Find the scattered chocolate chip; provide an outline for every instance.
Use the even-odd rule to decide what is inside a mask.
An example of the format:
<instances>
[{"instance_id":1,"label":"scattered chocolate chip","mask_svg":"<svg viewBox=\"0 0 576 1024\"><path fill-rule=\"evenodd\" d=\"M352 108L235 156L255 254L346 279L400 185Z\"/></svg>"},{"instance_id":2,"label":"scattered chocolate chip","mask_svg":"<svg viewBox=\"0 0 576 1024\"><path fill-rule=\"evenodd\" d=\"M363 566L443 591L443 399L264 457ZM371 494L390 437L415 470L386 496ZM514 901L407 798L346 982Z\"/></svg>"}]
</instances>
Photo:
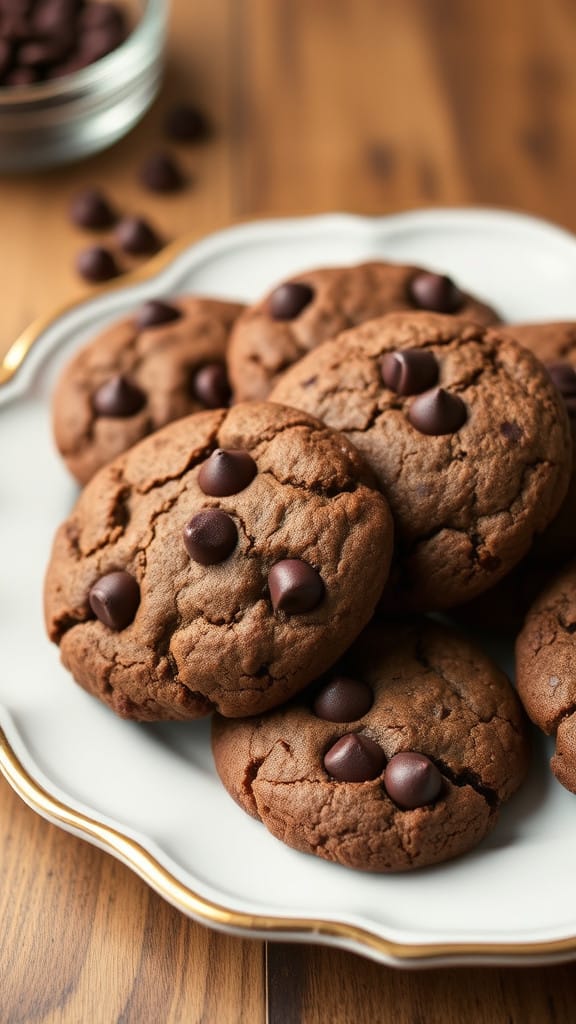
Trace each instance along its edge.
<instances>
[{"instance_id":1,"label":"scattered chocolate chip","mask_svg":"<svg viewBox=\"0 0 576 1024\"><path fill-rule=\"evenodd\" d=\"M412 279L409 286L410 296L414 304L420 308L442 313L453 313L460 309L464 301L464 295L449 276L428 272L421 272Z\"/></svg>"},{"instance_id":2,"label":"scattered chocolate chip","mask_svg":"<svg viewBox=\"0 0 576 1024\"><path fill-rule=\"evenodd\" d=\"M143 217L129 217L121 220L116 229L116 237L119 245L126 253L137 255L153 254L161 248L161 243L159 237L151 226Z\"/></svg>"},{"instance_id":3,"label":"scattered chocolate chip","mask_svg":"<svg viewBox=\"0 0 576 1024\"><path fill-rule=\"evenodd\" d=\"M70 208L70 217L73 223L79 227L92 230L101 230L109 228L116 222L117 216L116 212L107 198L98 188L88 188L80 192L73 198Z\"/></svg>"},{"instance_id":4,"label":"scattered chocolate chip","mask_svg":"<svg viewBox=\"0 0 576 1024\"><path fill-rule=\"evenodd\" d=\"M397 351L385 354L380 361L380 369L383 382L386 387L401 395L410 395L420 393L429 389L436 384L438 377L438 364L436 358L432 352L421 349L410 349L403 351Z\"/></svg>"},{"instance_id":5,"label":"scattered chocolate chip","mask_svg":"<svg viewBox=\"0 0 576 1024\"><path fill-rule=\"evenodd\" d=\"M326 720L339 723L356 721L368 712L373 703L373 692L370 686L365 682L344 677L338 676L324 685L316 696L313 705L314 713L319 717Z\"/></svg>"},{"instance_id":6,"label":"scattered chocolate chip","mask_svg":"<svg viewBox=\"0 0 576 1024\"><path fill-rule=\"evenodd\" d=\"M210 496L220 497L238 493L243 490L251 483L257 472L257 466L254 460L248 452L240 449L219 449L214 450L201 467L198 476L198 483L203 492Z\"/></svg>"},{"instance_id":7,"label":"scattered chocolate chip","mask_svg":"<svg viewBox=\"0 0 576 1024\"><path fill-rule=\"evenodd\" d=\"M407 415L409 422L421 433L438 436L455 432L467 421L467 409L465 403L458 396L439 387L420 395L413 401Z\"/></svg>"},{"instance_id":8,"label":"scattered chocolate chip","mask_svg":"<svg viewBox=\"0 0 576 1024\"><path fill-rule=\"evenodd\" d=\"M379 745L368 737L358 734L346 734L339 739L326 753L324 757L324 766L329 775L338 781L347 782L362 782L374 779L380 775L385 764L385 753Z\"/></svg>"},{"instance_id":9,"label":"scattered chocolate chip","mask_svg":"<svg viewBox=\"0 0 576 1024\"><path fill-rule=\"evenodd\" d=\"M515 421L503 421L500 425L500 432L505 438L513 444L519 443L523 435L523 430Z\"/></svg>"},{"instance_id":10,"label":"scattered chocolate chip","mask_svg":"<svg viewBox=\"0 0 576 1024\"><path fill-rule=\"evenodd\" d=\"M227 559L236 546L238 538L236 525L229 515L217 509L206 509L195 515L187 524L184 529L184 542L187 552L193 560L205 566L219 563Z\"/></svg>"},{"instance_id":11,"label":"scattered chocolate chip","mask_svg":"<svg viewBox=\"0 0 576 1024\"><path fill-rule=\"evenodd\" d=\"M106 281L118 276L120 272L114 256L108 249L98 246L94 246L80 252L77 258L76 266L80 275L92 284Z\"/></svg>"},{"instance_id":12,"label":"scattered chocolate chip","mask_svg":"<svg viewBox=\"0 0 576 1024\"><path fill-rule=\"evenodd\" d=\"M392 757L387 766L384 776L384 786L391 799L400 807L404 809L414 809L434 802L440 794L442 787L442 777L438 769L428 757L419 753L411 752L401 752Z\"/></svg>"},{"instance_id":13,"label":"scattered chocolate chip","mask_svg":"<svg viewBox=\"0 0 576 1024\"><path fill-rule=\"evenodd\" d=\"M146 395L139 387L123 375L115 375L100 386L93 396L92 401L92 406L96 414L101 417L126 418L136 414L146 405Z\"/></svg>"},{"instance_id":14,"label":"scattered chocolate chip","mask_svg":"<svg viewBox=\"0 0 576 1024\"><path fill-rule=\"evenodd\" d=\"M320 575L309 563L299 559L285 559L272 566L268 575L268 585L272 604L274 611L282 611L289 615L306 613L317 607L323 599L324 593L324 585Z\"/></svg>"},{"instance_id":15,"label":"scattered chocolate chip","mask_svg":"<svg viewBox=\"0 0 576 1024\"><path fill-rule=\"evenodd\" d=\"M110 573L100 578L92 587L89 594L90 607L98 619L113 630L119 631L125 628L134 620L140 601L140 591L138 583L132 575L124 571Z\"/></svg>"},{"instance_id":16,"label":"scattered chocolate chip","mask_svg":"<svg viewBox=\"0 0 576 1024\"><path fill-rule=\"evenodd\" d=\"M270 294L268 301L268 310L271 317L276 320L294 320L312 300L314 296L312 288L307 284L299 282L289 282L280 285Z\"/></svg>"},{"instance_id":17,"label":"scattered chocolate chip","mask_svg":"<svg viewBox=\"0 0 576 1024\"><path fill-rule=\"evenodd\" d=\"M197 108L187 104L179 104L168 111L165 118L164 126L165 134L170 138L179 142L189 142L194 143L206 140L210 135L210 125L204 113Z\"/></svg>"},{"instance_id":18,"label":"scattered chocolate chip","mask_svg":"<svg viewBox=\"0 0 576 1024\"><path fill-rule=\"evenodd\" d=\"M141 307L136 316L136 324L139 329L143 330L158 326L180 319L183 316L181 310L174 306L160 300L149 300Z\"/></svg>"},{"instance_id":19,"label":"scattered chocolate chip","mask_svg":"<svg viewBox=\"0 0 576 1024\"><path fill-rule=\"evenodd\" d=\"M225 364L221 362L213 362L200 367L194 372L191 383L191 391L195 398L207 408L211 409L222 408L229 404L231 393Z\"/></svg>"},{"instance_id":20,"label":"scattered chocolate chip","mask_svg":"<svg viewBox=\"0 0 576 1024\"><path fill-rule=\"evenodd\" d=\"M150 155L141 167L140 178L143 185L150 190L156 192L173 192L182 189L186 183L183 173L174 158L168 154L162 152Z\"/></svg>"},{"instance_id":21,"label":"scattered chocolate chip","mask_svg":"<svg viewBox=\"0 0 576 1024\"><path fill-rule=\"evenodd\" d=\"M570 417L576 418L576 371L572 365L564 360L558 362L545 364L549 375L553 383L562 396L564 400L567 411Z\"/></svg>"}]
</instances>

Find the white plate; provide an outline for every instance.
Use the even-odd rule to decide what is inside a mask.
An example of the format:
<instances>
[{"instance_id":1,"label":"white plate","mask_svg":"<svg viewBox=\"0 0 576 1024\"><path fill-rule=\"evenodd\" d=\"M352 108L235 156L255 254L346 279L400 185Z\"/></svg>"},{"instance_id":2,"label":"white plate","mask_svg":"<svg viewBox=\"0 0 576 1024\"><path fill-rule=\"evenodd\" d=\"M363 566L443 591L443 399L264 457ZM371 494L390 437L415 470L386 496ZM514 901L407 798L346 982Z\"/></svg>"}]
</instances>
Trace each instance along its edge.
<instances>
[{"instance_id":1,"label":"white plate","mask_svg":"<svg viewBox=\"0 0 576 1024\"><path fill-rule=\"evenodd\" d=\"M29 333L4 362L4 377L34 340L23 366L0 391L0 530L2 666L0 688L0 767L15 789L38 813L120 857L174 905L206 924L242 934L333 943L393 965L541 962L571 957L576 953L576 799L561 788L547 772L545 743L536 742L530 781L504 810L496 830L476 851L450 864L401 876L367 876L289 850L238 809L219 783L211 760L208 723L142 725L122 721L72 683L59 663L58 652L45 637L42 616L42 581L54 530L70 509L76 490L52 445L49 408L53 385L62 363L96 330L149 297L186 291L251 300L285 274L320 265L351 263L373 257L422 263L453 274L460 283L495 305L507 319L576 318L576 240L558 229L526 217L495 211L421 211L377 220L341 215L251 224L224 231L152 265L152 275L109 289Z\"/></svg>"}]
</instances>

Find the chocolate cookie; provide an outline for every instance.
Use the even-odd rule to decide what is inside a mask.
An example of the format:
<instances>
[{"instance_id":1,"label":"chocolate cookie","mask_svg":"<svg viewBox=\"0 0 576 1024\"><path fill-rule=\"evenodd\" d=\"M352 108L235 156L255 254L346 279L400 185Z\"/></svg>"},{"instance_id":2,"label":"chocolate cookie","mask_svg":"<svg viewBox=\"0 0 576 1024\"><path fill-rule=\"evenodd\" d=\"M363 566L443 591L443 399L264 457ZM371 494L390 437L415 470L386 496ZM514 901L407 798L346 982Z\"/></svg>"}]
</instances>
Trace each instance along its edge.
<instances>
[{"instance_id":1,"label":"chocolate cookie","mask_svg":"<svg viewBox=\"0 0 576 1024\"><path fill-rule=\"evenodd\" d=\"M53 398L53 424L56 443L72 474L83 484L102 466L145 436L175 419L206 408L227 406L230 395L225 364L225 356L230 330L243 307L239 304L196 297L180 297L164 301L149 301L132 315L114 324L76 353L61 375Z\"/></svg>"},{"instance_id":2,"label":"chocolate cookie","mask_svg":"<svg viewBox=\"0 0 576 1024\"><path fill-rule=\"evenodd\" d=\"M369 620L386 580L392 548L392 525L388 507L361 457L346 440L306 414L267 403L248 403L183 418L150 436L99 471L83 491L72 513L57 533L45 584L45 615L50 638L60 646L62 661L79 683L125 717L145 720L198 718L217 708L222 714L238 716L256 713L286 700L336 660Z\"/></svg>"},{"instance_id":3,"label":"chocolate cookie","mask_svg":"<svg viewBox=\"0 0 576 1024\"><path fill-rule=\"evenodd\" d=\"M494 825L500 806L519 787L527 768L528 751L523 711L505 675L483 654L457 633L426 621L368 627L343 659L323 680L284 707L266 715L241 721L213 720L213 753L221 781L237 803L289 846L350 867L381 872L406 870L438 863L463 853L478 843Z\"/></svg>"},{"instance_id":4,"label":"chocolate cookie","mask_svg":"<svg viewBox=\"0 0 576 1024\"><path fill-rule=\"evenodd\" d=\"M555 734L556 745L550 768L560 783L572 792L576 791L576 561L573 561L555 577L531 608L516 642L516 676L518 692L529 718L547 734Z\"/></svg>"},{"instance_id":5,"label":"chocolate cookie","mask_svg":"<svg viewBox=\"0 0 576 1024\"><path fill-rule=\"evenodd\" d=\"M296 276L280 284L260 302L248 308L239 319L232 336L228 355L230 379L237 399L263 399L269 394L281 373L315 347L345 330L395 310L425 309L451 314L456 313L485 324L498 323L498 316L491 308L461 291L449 277L415 267L381 262L372 262L356 266L314 270Z\"/></svg>"},{"instance_id":6,"label":"chocolate cookie","mask_svg":"<svg viewBox=\"0 0 576 1024\"><path fill-rule=\"evenodd\" d=\"M397 313L367 323L319 347L286 372L269 397L273 400L303 409L345 433L371 464L391 505L396 527L396 568L387 606L392 609L441 609L469 600L504 576L525 554L535 537L554 517L566 491L570 472L571 438L565 409L545 370L533 355L504 333L455 318L427 313Z\"/></svg>"},{"instance_id":7,"label":"chocolate cookie","mask_svg":"<svg viewBox=\"0 0 576 1024\"><path fill-rule=\"evenodd\" d=\"M552 380L563 397L571 428L573 454L571 475L568 490L557 514L547 528L537 536L525 557L503 580L471 601L451 610L458 621L500 632L518 633L522 627L524 618L530 607L558 569L576 554L576 521L574 513L576 506L576 322L512 325L504 330L535 354L547 369Z\"/></svg>"},{"instance_id":8,"label":"chocolate cookie","mask_svg":"<svg viewBox=\"0 0 576 1024\"><path fill-rule=\"evenodd\" d=\"M530 560L536 566L559 566L576 554L576 418L576 322L555 322L510 326L509 331L520 343L531 350L540 359L563 398L570 422L573 445L573 458L571 478L565 499L553 521L543 534L537 540L530 554Z\"/></svg>"}]
</instances>

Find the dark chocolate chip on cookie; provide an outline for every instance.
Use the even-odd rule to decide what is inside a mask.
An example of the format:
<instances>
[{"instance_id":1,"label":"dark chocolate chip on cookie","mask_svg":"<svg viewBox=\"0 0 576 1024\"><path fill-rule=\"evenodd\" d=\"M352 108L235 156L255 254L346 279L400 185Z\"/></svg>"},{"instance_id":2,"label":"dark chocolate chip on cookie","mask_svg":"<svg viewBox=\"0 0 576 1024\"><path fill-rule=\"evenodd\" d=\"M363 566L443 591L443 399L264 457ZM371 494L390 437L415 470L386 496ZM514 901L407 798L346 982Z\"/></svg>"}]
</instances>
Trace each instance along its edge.
<instances>
[{"instance_id":1,"label":"dark chocolate chip on cookie","mask_svg":"<svg viewBox=\"0 0 576 1024\"><path fill-rule=\"evenodd\" d=\"M355 266L312 270L280 283L267 296L244 312L234 329L229 352L229 370L233 388L238 400L266 398L281 373L321 343L350 328L393 311L421 309L463 315L480 323L498 323L497 313L485 304L460 290L450 278L412 266L381 262L371 262ZM409 369L393 366L383 372L400 375L403 387L416 373L416 381L422 372L429 378L430 368L418 371L413 363ZM436 382L432 379L428 388Z\"/></svg>"},{"instance_id":2,"label":"dark chocolate chip on cookie","mask_svg":"<svg viewBox=\"0 0 576 1024\"><path fill-rule=\"evenodd\" d=\"M386 597L387 610L437 610L465 602L495 584L511 570L555 516L566 491L571 469L571 437L564 404L541 363L506 332L437 313L396 313L365 323L318 347L285 372L271 393L271 400L304 409L345 434L363 454L375 472L392 508L396 529L395 566Z\"/></svg>"},{"instance_id":3,"label":"dark chocolate chip on cookie","mask_svg":"<svg viewBox=\"0 0 576 1024\"><path fill-rule=\"evenodd\" d=\"M441 862L470 850L493 828L501 806L522 783L528 764L526 722L518 699L504 674L479 650L459 634L424 620L369 626L321 683L306 690L285 706L254 718L237 721L214 717L212 739L216 767L225 787L243 809L263 822L269 831L291 847L350 867L378 872L402 871Z\"/></svg>"},{"instance_id":4,"label":"dark chocolate chip on cookie","mask_svg":"<svg viewBox=\"0 0 576 1024\"><path fill-rule=\"evenodd\" d=\"M103 465L148 434L177 418L197 411L225 407L230 399L225 360L230 331L242 308L239 304L197 297L149 300L127 317L113 325L76 353L61 375L53 398L53 421L56 443L71 472L84 484Z\"/></svg>"},{"instance_id":5,"label":"dark chocolate chip on cookie","mask_svg":"<svg viewBox=\"0 0 576 1024\"><path fill-rule=\"evenodd\" d=\"M177 421L151 435L101 469L86 486L69 518L58 531L46 579L45 605L48 634L60 647L62 661L78 682L124 717L148 720L197 718L215 709L230 717L254 714L285 701L331 665L351 643L371 617L386 581L392 552L392 523L389 509L362 457L346 439L306 414L269 403L241 403L228 410L203 411Z\"/></svg>"}]
</instances>

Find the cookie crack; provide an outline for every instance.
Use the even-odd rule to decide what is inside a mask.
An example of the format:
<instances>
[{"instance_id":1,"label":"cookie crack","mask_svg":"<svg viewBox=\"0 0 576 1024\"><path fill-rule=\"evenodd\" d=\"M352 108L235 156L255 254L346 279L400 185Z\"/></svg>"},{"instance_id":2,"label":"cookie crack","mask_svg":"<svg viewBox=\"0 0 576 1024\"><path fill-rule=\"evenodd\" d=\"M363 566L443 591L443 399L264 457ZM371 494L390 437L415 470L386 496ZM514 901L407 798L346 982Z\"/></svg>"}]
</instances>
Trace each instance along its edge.
<instances>
[{"instance_id":1,"label":"cookie crack","mask_svg":"<svg viewBox=\"0 0 576 1024\"><path fill-rule=\"evenodd\" d=\"M549 733L556 733L565 720L576 714L576 699L566 708L555 717L552 722L552 726Z\"/></svg>"},{"instance_id":2,"label":"cookie crack","mask_svg":"<svg viewBox=\"0 0 576 1024\"><path fill-rule=\"evenodd\" d=\"M59 645L65 635L77 625L83 625L87 620L84 618L80 618L65 612L63 615L55 620L53 628L53 639L55 643Z\"/></svg>"},{"instance_id":3,"label":"cookie crack","mask_svg":"<svg viewBox=\"0 0 576 1024\"><path fill-rule=\"evenodd\" d=\"M290 486L297 490L310 494L329 499L333 499L342 494L351 494L357 491L359 484L355 481L336 486L323 486L317 483L305 483L296 480L291 477L279 478L271 468L260 471L260 475L268 475L277 483L281 486Z\"/></svg>"},{"instance_id":4,"label":"cookie crack","mask_svg":"<svg viewBox=\"0 0 576 1024\"><path fill-rule=\"evenodd\" d=\"M497 792L493 789L485 785L478 774L469 769L465 769L459 772L455 772L441 759L435 758L434 760L441 773L447 778L450 783L459 788L468 787L472 788L478 795L482 796L491 809L496 809L499 803L499 798Z\"/></svg>"}]
</instances>

